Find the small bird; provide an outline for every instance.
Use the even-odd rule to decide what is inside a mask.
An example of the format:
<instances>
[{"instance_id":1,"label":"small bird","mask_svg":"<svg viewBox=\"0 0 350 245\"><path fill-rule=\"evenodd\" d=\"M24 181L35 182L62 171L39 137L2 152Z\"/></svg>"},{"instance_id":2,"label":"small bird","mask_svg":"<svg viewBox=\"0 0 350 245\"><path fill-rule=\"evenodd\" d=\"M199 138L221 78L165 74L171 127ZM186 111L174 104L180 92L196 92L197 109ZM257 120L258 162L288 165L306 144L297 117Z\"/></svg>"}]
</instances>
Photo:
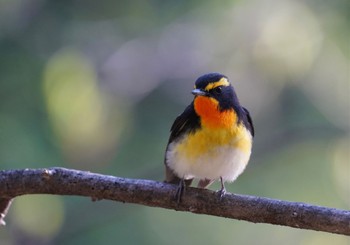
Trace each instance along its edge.
<instances>
[{"instance_id":1,"label":"small bird","mask_svg":"<svg viewBox=\"0 0 350 245\"><path fill-rule=\"evenodd\" d=\"M233 182L244 170L250 158L254 133L253 123L250 115L247 109L241 106L234 89L226 76L218 73L209 73L198 78L192 91L194 98L191 104L185 109L183 113L176 118L171 128L171 132L165 154L165 166L166 182L179 185L175 197L179 203L184 190L185 186L190 186L194 178L198 179L198 188L206 188L216 180L221 180L221 188L219 191L220 200L226 193L224 182Z\"/></svg>"}]
</instances>

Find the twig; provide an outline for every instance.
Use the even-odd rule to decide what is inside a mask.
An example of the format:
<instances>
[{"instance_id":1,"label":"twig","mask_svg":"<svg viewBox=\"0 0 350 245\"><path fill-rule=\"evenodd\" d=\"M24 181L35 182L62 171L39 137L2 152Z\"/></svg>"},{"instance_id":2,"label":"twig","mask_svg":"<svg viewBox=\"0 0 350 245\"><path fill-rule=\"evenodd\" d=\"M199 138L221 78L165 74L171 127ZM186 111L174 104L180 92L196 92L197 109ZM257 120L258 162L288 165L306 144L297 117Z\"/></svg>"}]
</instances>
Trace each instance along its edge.
<instances>
[{"instance_id":1,"label":"twig","mask_svg":"<svg viewBox=\"0 0 350 245\"><path fill-rule=\"evenodd\" d=\"M49 168L47 169L32 169L0 171L0 214L4 214L0 220L5 216L11 199L17 196L29 194L47 194L84 196L91 197L95 200L106 199L155 207L160 207L164 208L236 219L259 223L267 223L293 227L303 229L309 229L341 234L350 235L350 211L323 207L297 202L290 202L260 197L232 194L226 194L221 200L214 191L192 188L187 188L179 206L173 198L176 191L177 186L170 184L148 180L128 179L63 168Z\"/></svg>"}]
</instances>

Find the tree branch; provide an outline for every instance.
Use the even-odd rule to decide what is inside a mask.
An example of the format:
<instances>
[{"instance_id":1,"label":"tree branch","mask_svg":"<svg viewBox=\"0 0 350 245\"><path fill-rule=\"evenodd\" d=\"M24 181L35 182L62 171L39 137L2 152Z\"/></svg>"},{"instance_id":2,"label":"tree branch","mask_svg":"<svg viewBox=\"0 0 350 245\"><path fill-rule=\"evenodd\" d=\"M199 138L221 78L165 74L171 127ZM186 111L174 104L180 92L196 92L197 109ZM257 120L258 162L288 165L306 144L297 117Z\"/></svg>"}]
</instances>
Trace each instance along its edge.
<instances>
[{"instance_id":1,"label":"tree branch","mask_svg":"<svg viewBox=\"0 0 350 245\"><path fill-rule=\"evenodd\" d=\"M216 216L248 221L256 223L267 223L326 232L350 235L350 211L317 206L296 202L290 202L246 195L226 194L221 200L213 191L187 187L179 206L173 198L176 191L177 186L170 184L148 180L128 179L63 168L49 168L47 169L31 169L0 171L0 223L2 222L14 197L29 194L47 194L84 196L91 197L95 200L106 199L143 205Z\"/></svg>"}]
</instances>

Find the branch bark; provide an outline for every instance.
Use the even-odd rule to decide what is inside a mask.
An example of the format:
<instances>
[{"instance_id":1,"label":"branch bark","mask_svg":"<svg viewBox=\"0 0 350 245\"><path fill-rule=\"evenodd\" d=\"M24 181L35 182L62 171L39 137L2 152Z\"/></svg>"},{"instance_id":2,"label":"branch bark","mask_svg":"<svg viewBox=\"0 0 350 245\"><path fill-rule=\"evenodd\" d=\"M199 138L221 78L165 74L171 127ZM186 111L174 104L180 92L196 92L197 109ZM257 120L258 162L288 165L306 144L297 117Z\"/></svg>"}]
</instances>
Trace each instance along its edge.
<instances>
[{"instance_id":1,"label":"branch bark","mask_svg":"<svg viewBox=\"0 0 350 245\"><path fill-rule=\"evenodd\" d=\"M248 221L256 223L267 223L326 232L350 235L350 211L323 207L297 202L290 202L260 197L234 194L226 194L221 200L213 191L187 187L179 206L173 197L176 191L177 186L170 184L148 180L129 179L92 173L83 171L60 168L49 168L45 169L32 169L0 171L0 223L4 221L5 216L13 198L23 195L35 194L73 195L90 197L94 200L106 199L155 207L159 207L200 214L204 214Z\"/></svg>"}]
</instances>

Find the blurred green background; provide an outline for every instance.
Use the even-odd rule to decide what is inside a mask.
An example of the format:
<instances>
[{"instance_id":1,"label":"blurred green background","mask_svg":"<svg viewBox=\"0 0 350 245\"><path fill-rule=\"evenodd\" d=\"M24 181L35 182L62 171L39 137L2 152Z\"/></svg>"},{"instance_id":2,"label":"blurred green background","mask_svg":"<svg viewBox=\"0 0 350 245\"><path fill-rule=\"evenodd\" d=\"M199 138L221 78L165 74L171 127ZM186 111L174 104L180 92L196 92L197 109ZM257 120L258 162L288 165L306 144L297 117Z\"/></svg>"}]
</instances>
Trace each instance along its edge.
<instances>
[{"instance_id":1,"label":"blurred green background","mask_svg":"<svg viewBox=\"0 0 350 245\"><path fill-rule=\"evenodd\" d=\"M249 109L255 122L256 136L251 161L246 171L235 183L227 186L230 192L275 198L346 209L350 208L349 118L350 70L350 1L283 0L213 1L185 0L175 1L92 1L0 0L0 169L34 168L56 166L80 169L124 177L163 180L163 156L172 122L192 99L190 92L197 77L208 72L220 72L228 76L235 87L242 104ZM186 213L107 201L91 202L90 198L34 195L17 198L7 218L7 226L0 229L0 244L242 244L350 244L350 239L337 235Z\"/></svg>"}]
</instances>

